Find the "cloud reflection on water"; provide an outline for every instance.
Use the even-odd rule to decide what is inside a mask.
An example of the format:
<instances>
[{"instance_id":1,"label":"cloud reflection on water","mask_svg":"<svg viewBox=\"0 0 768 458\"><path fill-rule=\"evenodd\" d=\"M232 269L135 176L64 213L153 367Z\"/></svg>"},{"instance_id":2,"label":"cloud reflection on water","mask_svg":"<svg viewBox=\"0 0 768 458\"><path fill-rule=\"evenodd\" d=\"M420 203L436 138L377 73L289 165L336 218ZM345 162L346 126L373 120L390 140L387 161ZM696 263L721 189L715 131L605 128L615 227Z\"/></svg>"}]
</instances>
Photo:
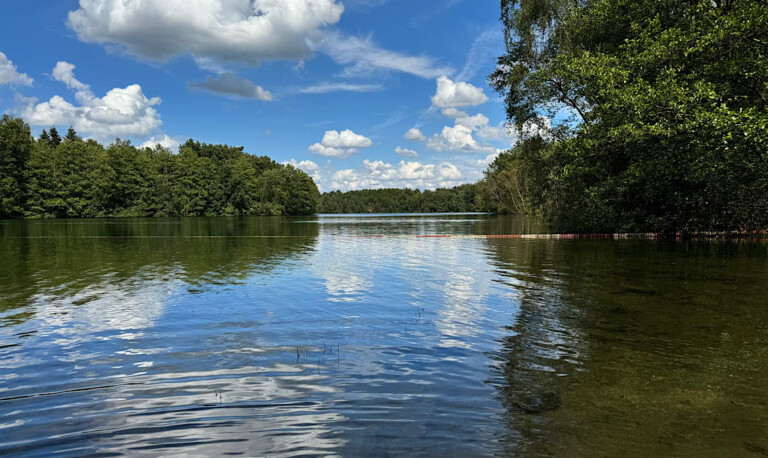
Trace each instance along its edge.
<instances>
[{"instance_id":1,"label":"cloud reflection on water","mask_svg":"<svg viewBox=\"0 0 768 458\"><path fill-rule=\"evenodd\" d=\"M623 436L639 450L662 452L657 432L643 426L646 417L670 431L700 439L684 445L700 453L706 445L733 453L765 429L758 421L765 409L756 400L768 377L761 368L763 306L755 298L765 297L765 253L755 248L710 248L633 243L404 238L402 233L490 233L518 223L490 216L487 224L465 218L377 217L332 224L282 219L190 219L176 225L99 223L66 224L65 236L46 239L8 238L0 246L0 278L0 454L27 453L219 454L224 450L253 455L376 455L424 452L460 455L588 454L594 449L619 450L608 438ZM113 237L79 239L71 233L108 231ZM667 410L677 413L671 424L662 413ZM251 236L283 234L286 238L260 238ZM384 233L392 237L356 237ZM605 434L583 436L598 429Z\"/></svg>"}]
</instances>

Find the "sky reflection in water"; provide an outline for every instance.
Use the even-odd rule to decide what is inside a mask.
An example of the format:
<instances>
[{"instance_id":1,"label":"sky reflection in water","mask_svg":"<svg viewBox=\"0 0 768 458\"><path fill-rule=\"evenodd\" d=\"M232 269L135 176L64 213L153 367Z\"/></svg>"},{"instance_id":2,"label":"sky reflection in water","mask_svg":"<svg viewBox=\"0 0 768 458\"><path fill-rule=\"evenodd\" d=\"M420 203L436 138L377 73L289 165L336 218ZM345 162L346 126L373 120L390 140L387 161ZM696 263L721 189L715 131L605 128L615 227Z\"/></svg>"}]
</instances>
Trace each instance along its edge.
<instances>
[{"instance_id":1,"label":"sky reflection in water","mask_svg":"<svg viewBox=\"0 0 768 458\"><path fill-rule=\"evenodd\" d=\"M363 235L520 233L542 230L535 221L485 215L387 216L352 217L91 221L21 221L0 223L0 404L0 453L77 455L101 453L292 455L310 454L385 455L450 453L463 456L503 454L588 456L603 454L692 456L760 453L767 450L768 332L766 246L762 244L382 238L358 238Z\"/></svg>"}]
</instances>

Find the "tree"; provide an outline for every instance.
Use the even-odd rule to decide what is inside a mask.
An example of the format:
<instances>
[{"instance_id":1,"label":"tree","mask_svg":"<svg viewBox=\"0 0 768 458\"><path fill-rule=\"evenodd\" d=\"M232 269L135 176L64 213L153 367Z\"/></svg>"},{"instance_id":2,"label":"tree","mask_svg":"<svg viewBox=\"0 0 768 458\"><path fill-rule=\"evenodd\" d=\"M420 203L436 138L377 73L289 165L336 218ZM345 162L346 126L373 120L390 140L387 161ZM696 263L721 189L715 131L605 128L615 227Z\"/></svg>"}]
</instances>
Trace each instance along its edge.
<instances>
[{"instance_id":1,"label":"tree","mask_svg":"<svg viewBox=\"0 0 768 458\"><path fill-rule=\"evenodd\" d=\"M59 190L60 178L55 151L50 144L50 139L46 139L42 137L34 144L28 164L29 189L27 205L27 215L47 217L65 216L64 205L59 199Z\"/></svg>"},{"instance_id":2,"label":"tree","mask_svg":"<svg viewBox=\"0 0 768 458\"><path fill-rule=\"evenodd\" d=\"M149 176L149 156L146 149L136 149L130 142L117 139L115 143L107 148L101 158L95 178L95 195L97 207L101 214L120 216L141 216L146 215L151 192Z\"/></svg>"},{"instance_id":3,"label":"tree","mask_svg":"<svg viewBox=\"0 0 768 458\"><path fill-rule=\"evenodd\" d=\"M158 145L155 149L149 151L151 169L150 174L154 191L147 210L149 215L156 216L168 216L176 214L174 210L174 206L173 183L177 168L177 156L167 149Z\"/></svg>"},{"instance_id":4,"label":"tree","mask_svg":"<svg viewBox=\"0 0 768 458\"><path fill-rule=\"evenodd\" d=\"M23 215L27 194L27 176L26 172L29 158L34 143L31 134L29 126L21 120L4 115L0 121L0 218L15 217Z\"/></svg>"},{"instance_id":5,"label":"tree","mask_svg":"<svg viewBox=\"0 0 768 458\"><path fill-rule=\"evenodd\" d=\"M82 138L78 136L76 132L72 126L70 126L65 137L65 140L73 141L82 141Z\"/></svg>"},{"instance_id":6,"label":"tree","mask_svg":"<svg viewBox=\"0 0 768 458\"><path fill-rule=\"evenodd\" d=\"M254 214L257 210L257 204L259 200L259 171L254 165L253 160L253 156L241 156L235 163L232 175L230 194L230 203L235 213L242 215Z\"/></svg>"},{"instance_id":7,"label":"tree","mask_svg":"<svg viewBox=\"0 0 768 458\"><path fill-rule=\"evenodd\" d=\"M762 38L768 35L768 9L762 0L711 1L641 0L503 0L502 17L507 38L507 54L501 57L490 82L505 96L508 116L523 137L542 136L546 141L524 155L518 155L509 165L531 171L535 186L521 187L526 204L545 215L560 231L683 231L756 229L768 226L768 47ZM534 128L546 116L551 120L560 120L551 131Z\"/></svg>"},{"instance_id":8,"label":"tree","mask_svg":"<svg viewBox=\"0 0 768 458\"><path fill-rule=\"evenodd\" d=\"M62 213L56 215L62 217L89 217L97 215L93 203L93 198L95 194L94 182L98 180L93 175L93 169L91 165L96 162L103 148L95 142L84 142L78 139L72 139L68 137L55 151L55 158L57 166L58 178L57 186L62 206Z\"/></svg>"},{"instance_id":9,"label":"tree","mask_svg":"<svg viewBox=\"0 0 768 458\"><path fill-rule=\"evenodd\" d=\"M62 140L55 126L52 126L49 131L50 139L51 146L54 148L58 147L61 144Z\"/></svg>"},{"instance_id":10,"label":"tree","mask_svg":"<svg viewBox=\"0 0 768 458\"><path fill-rule=\"evenodd\" d=\"M175 213L181 216L202 216L213 214L212 195L216 193L217 186L214 182L216 172L213 159L205 155L198 154L200 150L199 145L191 140L180 147L177 161L178 165L177 174L174 180L176 184L173 191L175 206Z\"/></svg>"},{"instance_id":11,"label":"tree","mask_svg":"<svg viewBox=\"0 0 768 458\"><path fill-rule=\"evenodd\" d=\"M312 214L317 211L320 197L318 189L312 178L304 172L289 165L274 169L280 171L285 177L285 184L287 188L288 198L283 204L286 215L301 215Z\"/></svg>"}]
</instances>

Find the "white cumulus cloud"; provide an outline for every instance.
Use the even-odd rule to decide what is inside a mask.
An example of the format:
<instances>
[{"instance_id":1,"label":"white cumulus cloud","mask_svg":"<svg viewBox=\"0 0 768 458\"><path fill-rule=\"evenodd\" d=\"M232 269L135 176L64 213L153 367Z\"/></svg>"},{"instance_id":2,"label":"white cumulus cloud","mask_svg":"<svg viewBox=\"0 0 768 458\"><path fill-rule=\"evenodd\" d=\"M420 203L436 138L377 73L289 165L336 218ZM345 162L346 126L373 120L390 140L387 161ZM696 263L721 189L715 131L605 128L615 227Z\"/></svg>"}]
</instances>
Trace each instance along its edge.
<instances>
[{"instance_id":1,"label":"white cumulus cloud","mask_svg":"<svg viewBox=\"0 0 768 458\"><path fill-rule=\"evenodd\" d=\"M334 169L329 161L325 166L320 166L313 161L292 159L282 164L289 164L303 170L311 176L322 192L338 190L345 191L363 189L396 188L433 189L443 187L452 187L467 183L474 183L483 178L483 172L501 150L494 150L481 159L477 159L466 156L457 156L456 160L427 163L406 159L402 160L398 163L391 163L380 160L363 160L356 168Z\"/></svg>"},{"instance_id":2,"label":"white cumulus cloud","mask_svg":"<svg viewBox=\"0 0 768 458\"><path fill-rule=\"evenodd\" d=\"M398 146L398 147L395 148L395 153L400 156L413 158L418 157L418 153L416 151Z\"/></svg>"},{"instance_id":3,"label":"white cumulus cloud","mask_svg":"<svg viewBox=\"0 0 768 458\"><path fill-rule=\"evenodd\" d=\"M142 59L164 62L179 56L191 56L201 68L221 73L225 71L226 64L242 64L254 66L265 60L286 59L301 61L311 57L315 51L323 52L345 67L343 73L352 77L377 71L399 71L426 78L452 73L453 69L439 64L432 58L421 55L414 56L381 48L369 37L349 37L329 28L339 23L344 10L343 4L338 0L80 0L79 7L68 15L68 25L82 42L99 44L111 49L118 49Z\"/></svg>"},{"instance_id":4,"label":"white cumulus cloud","mask_svg":"<svg viewBox=\"0 0 768 458\"><path fill-rule=\"evenodd\" d=\"M2 52L0 52L0 85L12 85L29 86L33 84L33 79L23 73L18 72L17 68L9 58Z\"/></svg>"},{"instance_id":5,"label":"white cumulus cloud","mask_svg":"<svg viewBox=\"0 0 768 458\"><path fill-rule=\"evenodd\" d=\"M306 172L315 172L319 170L319 165L316 163L310 160L296 161L295 159L291 159L291 161L285 162L282 164L287 165L291 165L296 168L300 169Z\"/></svg>"},{"instance_id":6,"label":"white cumulus cloud","mask_svg":"<svg viewBox=\"0 0 768 458\"><path fill-rule=\"evenodd\" d=\"M90 87L76 79L74 74L74 70L76 67L71 63L60 61L55 66L52 73L54 79L65 84L70 89L74 91L78 94L90 94Z\"/></svg>"},{"instance_id":7,"label":"white cumulus cloud","mask_svg":"<svg viewBox=\"0 0 768 458\"><path fill-rule=\"evenodd\" d=\"M74 105L58 95L53 96L49 101L37 104L35 99L25 99L25 106L20 109L21 116L32 125L41 126L57 125L62 126L72 125L79 133L107 142L117 137L147 137L157 131L162 124L161 118L154 107L161 103L161 99L157 97L148 98L143 92L141 86L135 84L122 88L115 88L109 91L101 98L95 96L88 85L77 80L74 75L74 66L66 62L59 62L54 69L53 77L75 92L76 98L80 105Z\"/></svg>"},{"instance_id":8,"label":"white cumulus cloud","mask_svg":"<svg viewBox=\"0 0 768 458\"><path fill-rule=\"evenodd\" d=\"M493 146L479 144L474 138L472 129L463 125L456 125L452 127L446 125L440 133L433 136L427 143L427 148L434 151L443 152L485 153L491 152L495 150Z\"/></svg>"},{"instance_id":9,"label":"white cumulus cloud","mask_svg":"<svg viewBox=\"0 0 768 458\"><path fill-rule=\"evenodd\" d=\"M476 132L477 137L483 140L503 140L512 141L515 137L506 126L502 123L496 126L489 125L490 119L481 113L472 116L468 115L466 112L453 108L448 108L443 110L443 114L448 117L454 118L456 125L461 125L469 128Z\"/></svg>"},{"instance_id":10,"label":"white cumulus cloud","mask_svg":"<svg viewBox=\"0 0 768 458\"><path fill-rule=\"evenodd\" d=\"M309 151L325 156L343 158L348 157L354 154L361 148L371 147L372 143L371 139L347 129L340 132L335 130L326 131L321 143L315 143L309 147Z\"/></svg>"},{"instance_id":11,"label":"white cumulus cloud","mask_svg":"<svg viewBox=\"0 0 768 458\"><path fill-rule=\"evenodd\" d=\"M455 165L447 162L436 164L424 164L414 161L400 161L397 166L381 161L364 160L361 166L356 169L345 169L336 171L332 176L330 182L330 188L344 191L362 189L397 188L406 188L433 189L440 187L452 187L461 183L462 174Z\"/></svg>"},{"instance_id":12,"label":"white cumulus cloud","mask_svg":"<svg viewBox=\"0 0 768 458\"><path fill-rule=\"evenodd\" d=\"M159 146L165 148L174 152L178 152L180 145L180 140L172 138L165 134L163 135L155 136L151 138L139 146L142 148L149 148L153 149Z\"/></svg>"},{"instance_id":13,"label":"white cumulus cloud","mask_svg":"<svg viewBox=\"0 0 768 458\"><path fill-rule=\"evenodd\" d=\"M68 24L81 41L119 47L137 57L164 62L179 55L190 55L204 65L212 62L227 62L257 65L260 61L270 59L302 59L313 55L307 40L319 38L323 27L338 23L344 10L343 5L335 0L171 0L156 1L135 0L80 0L79 8L69 13Z\"/></svg>"},{"instance_id":14,"label":"white cumulus cloud","mask_svg":"<svg viewBox=\"0 0 768 458\"><path fill-rule=\"evenodd\" d=\"M404 136L405 139L415 141L422 141L426 140L426 137L419 128L412 128L408 130Z\"/></svg>"},{"instance_id":15,"label":"white cumulus cloud","mask_svg":"<svg viewBox=\"0 0 768 458\"><path fill-rule=\"evenodd\" d=\"M437 88L436 93L431 99L433 106L439 108L453 108L469 106L474 106L482 104L489 100L482 89L465 82L455 82L446 76L440 76L437 80Z\"/></svg>"},{"instance_id":16,"label":"white cumulus cloud","mask_svg":"<svg viewBox=\"0 0 768 458\"><path fill-rule=\"evenodd\" d=\"M493 146L480 143L475 139L475 135L482 140L488 141L492 140L514 142L515 136L510 133L502 123L497 126L491 126L489 118L481 113L472 115L453 107L442 109L443 115L454 119L454 126L445 126L440 133L435 135L428 141L427 146L430 150L442 152L489 153L495 150Z\"/></svg>"},{"instance_id":17,"label":"white cumulus cloud","mask_svg":"<svg viewBox=\"0 0 768 458\"><path fill-rule=\"evenodd\" d=\"M467 113L453 108L449 108L444 110L443 109L443 114L448 117L454 118L456 125L461 125L474 130L482 126L487 126L489 123L489 118L480 113L473 116L468 115Z\"/></svg>"},{"instance_id":18,"label":"white cumulus cloud","mask_svg":"<svg viewBox=\"0 0 768 458\"><path fill-rule=\"evenodd\" d=\"M372 142L370 139L362 135L357 134L348 129L340 132L334 130L325 132L322 142L324 146L344 148L362 148L371 146Z\"/></svg>"},{"instance_id":19,"label":"white cumulus cloud","mask_svg":"<svg viewBox=\"0 0 768 458\"><path fill-rule=\"evenodd\" d=\"M320 143L315 143L308 148L309 151L316 153L323 156L340 158L344 158L349 157L358 151L355 149L343 149L325 146Z\"/></svg>"}]
</instances>

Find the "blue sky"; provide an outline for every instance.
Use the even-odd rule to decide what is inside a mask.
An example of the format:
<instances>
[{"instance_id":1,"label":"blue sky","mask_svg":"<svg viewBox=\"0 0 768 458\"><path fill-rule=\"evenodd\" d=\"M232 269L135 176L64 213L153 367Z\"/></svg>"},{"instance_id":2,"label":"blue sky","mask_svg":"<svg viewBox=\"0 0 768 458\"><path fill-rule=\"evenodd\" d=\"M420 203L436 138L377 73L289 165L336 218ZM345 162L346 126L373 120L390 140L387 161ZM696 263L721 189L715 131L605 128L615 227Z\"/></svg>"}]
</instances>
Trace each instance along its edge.
<instances>
[{"instance_id":1,"label":"blue sky","mask_svg":"<svg viewBox=\"0 0 768 458\"><path fill-rule=\"evenodd\" d=\"M268 155L279 162L292 162L313 176L323 191L386 187L431 188L478 181L489 160L515 140L505 129L504 105L485 82L503 48L498 0L38 0L3 0L0 11L0 111L25 118L36 134L53 124L61 131L72 125L84 136L108 143L116 137L126 138L138 145L160 143L173 149L186 139L242 146L251 154Z\"/></svg>"}]
</instances>

